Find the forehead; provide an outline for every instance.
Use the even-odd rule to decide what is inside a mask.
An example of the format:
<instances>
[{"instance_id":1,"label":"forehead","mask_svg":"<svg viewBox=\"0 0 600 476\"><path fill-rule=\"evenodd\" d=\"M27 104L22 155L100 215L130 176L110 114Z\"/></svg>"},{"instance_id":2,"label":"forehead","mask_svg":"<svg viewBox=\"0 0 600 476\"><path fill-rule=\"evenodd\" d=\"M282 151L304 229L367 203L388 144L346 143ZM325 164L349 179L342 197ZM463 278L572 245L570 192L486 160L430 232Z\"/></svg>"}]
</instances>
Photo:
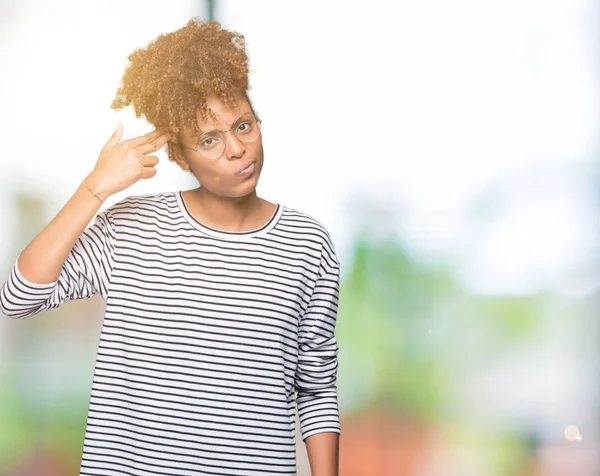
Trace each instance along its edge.
<instances>
[{"instance_id":1,"label":"forehead","mask_svg":"<svg viewBox=\"0 0 600 476\"><path fill-rule=\"evenodd\" d=\"M200 130L224 129L228 129L241 115L252 112L250 105L246 99L239 99L235 105L228 105L215 98L210 98L205 102L208 109L214 116L212 118L210 114L205 118L200 109L196 109L196 122Z\"/></svg>"}]
</instances>

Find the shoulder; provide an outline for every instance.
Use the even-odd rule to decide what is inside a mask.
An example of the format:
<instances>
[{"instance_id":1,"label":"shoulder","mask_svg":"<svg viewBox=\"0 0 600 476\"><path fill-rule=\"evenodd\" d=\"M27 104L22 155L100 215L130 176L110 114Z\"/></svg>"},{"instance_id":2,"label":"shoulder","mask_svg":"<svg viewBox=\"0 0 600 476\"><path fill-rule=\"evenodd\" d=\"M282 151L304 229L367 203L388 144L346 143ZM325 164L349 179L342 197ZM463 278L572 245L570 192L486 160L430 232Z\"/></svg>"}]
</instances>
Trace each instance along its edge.
<instances>
[{"instance_id":1,"label":"shoulder","mask_svg":"<svg viewBox=\"0 0 600 476\"><path fill-rule=\"evenodd\" d=\"M128 196L106 209L106 213L109 217L116 218L142 214L162 214L169 211L176 203L175 192L162 192L157 194L149 194Z\"/></svg>"},{"instance_id":2,"label":"shoulder","mask_svg":"<svg viewBox=\"0 0 600 476\"><path fill-rule=\"evenodd\" d=\"M281 219L283 225L294 231L314 236L326 241L331 241L330 233L322 223L311 215L297 209L286 206L283 206L283 213Z\"/></svg>"},{"instance_id":3,"label":"shoulder","mask_svg":"<svg viewBox=\"0 0 600 476\"><path fill-rule=\"evenodd\" d=\"M332 257L336 257L335 248L330 232L322 222L311 215L305 212L287 206L283 206L283 213L280 222L282 226L288 231L294 233L303 238L319 244L322 248L323 252Z\"/></svg>"},{"instance_id":4,"label":"shoulder","mask_svg":"<svg viewBox=\"0 0 600 476\"><path fill-rule=\"evenodd\" d=\"M149 226L154 226L158 223L174 223L178 221L178 207L176 193L172 192L163 192L156 194L132 195L124 198L109 207L101 214L115 231Z\"/></svg>"}]
</instances>

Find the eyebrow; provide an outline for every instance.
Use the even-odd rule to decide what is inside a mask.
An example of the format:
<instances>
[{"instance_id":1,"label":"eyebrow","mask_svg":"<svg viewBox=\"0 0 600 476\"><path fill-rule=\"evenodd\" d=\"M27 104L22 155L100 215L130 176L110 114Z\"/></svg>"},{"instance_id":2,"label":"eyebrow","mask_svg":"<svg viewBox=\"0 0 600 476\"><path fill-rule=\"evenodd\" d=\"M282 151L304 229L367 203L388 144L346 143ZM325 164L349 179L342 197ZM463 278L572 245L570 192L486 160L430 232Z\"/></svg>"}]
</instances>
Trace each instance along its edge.
<instances>
[{"instance_id":1,"label":"eyebrow","mask_svg":"<svg viewBox=\"0 0 600 476\"><path fill-rule=\"evenodd\" d=\"M233 129L245 116L250 115L253 113L251 111L247 111L243 113L231 124L231 125L229 130ZM225 132L219 129L213 129L205 131L203 131L199 128L200 133L197 135L200 136L206 134L218 132L224 133L222 132Z\"/></svg>"}]
</instances>

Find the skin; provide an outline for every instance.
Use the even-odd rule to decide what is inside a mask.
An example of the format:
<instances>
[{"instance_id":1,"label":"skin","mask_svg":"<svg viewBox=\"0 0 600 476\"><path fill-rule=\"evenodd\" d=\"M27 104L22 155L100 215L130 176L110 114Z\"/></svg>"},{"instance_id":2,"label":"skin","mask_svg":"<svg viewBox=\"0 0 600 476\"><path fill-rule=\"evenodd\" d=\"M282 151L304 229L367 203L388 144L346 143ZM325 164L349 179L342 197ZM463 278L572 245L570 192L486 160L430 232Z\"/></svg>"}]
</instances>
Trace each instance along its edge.
<instances>
[{"instance_id":1,"label":"skin","mask_svg":"<svg viewBox=\"0 0 600 476\"><path fill-rule=\"evenodd\" d=\"M305 439L305 443L309 460L312 476L338 476L339 472L339 434L334 432L323 432L312 435Z\"/></svg>"}]
</instances>

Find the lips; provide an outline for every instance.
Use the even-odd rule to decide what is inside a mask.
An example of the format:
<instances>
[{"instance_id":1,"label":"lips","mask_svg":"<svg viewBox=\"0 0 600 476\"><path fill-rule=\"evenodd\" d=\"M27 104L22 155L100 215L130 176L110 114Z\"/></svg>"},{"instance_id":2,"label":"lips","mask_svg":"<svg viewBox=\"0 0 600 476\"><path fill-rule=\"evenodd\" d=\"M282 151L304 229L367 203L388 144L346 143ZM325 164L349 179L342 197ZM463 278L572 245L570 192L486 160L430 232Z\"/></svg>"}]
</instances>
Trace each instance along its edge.
<instances>
[{"instance_id":1,"label":"lips","mask_svg":"<svg viewBox=\"0 0 600 476\"><path fill-rule=\"evenodd\" d=\"M236 175L245 176L249 175L253 173L255 168L255 163L253 162L248 162L241 167L236 174Z\"/></svg>"}]
</instances>

